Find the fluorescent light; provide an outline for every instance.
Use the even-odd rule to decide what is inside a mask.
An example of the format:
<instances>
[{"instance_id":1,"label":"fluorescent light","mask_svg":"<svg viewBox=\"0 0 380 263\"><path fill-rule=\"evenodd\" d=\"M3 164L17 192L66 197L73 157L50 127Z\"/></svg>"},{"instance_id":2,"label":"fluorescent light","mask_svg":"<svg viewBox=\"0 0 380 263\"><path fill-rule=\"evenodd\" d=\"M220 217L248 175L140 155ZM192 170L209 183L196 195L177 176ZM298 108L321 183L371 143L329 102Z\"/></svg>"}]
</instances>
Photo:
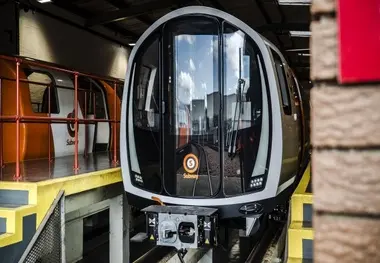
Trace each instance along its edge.
<instances>
[{"instance_id":1,"label":"fluorescent light","mask_svg":"<svg viewBox=\"0 0 380 263\"><path fill-rule=\"evenodd\" d=\"M50 0L37 0L37 2L42 3L48 3L52 1Z\"/></svg>"},{"instance_id":2,"label":"fluorescent light","mask_svg":"<svg viewBox=\"0 0 380 263\"><path fill-rule=\"evenodd\" d=\"M311 0L277 0L279 5L311 5Z\"/></svg>"},{"instance_id":3,"label":"fluorescent light","mask_svg":"<svg viewBox=\"0 0 380 263\"><path fill-rule=\"evenodd\" d=\"M309 31L289 31L290 36L295 37L309 37L311 36L311 32Z\"/></svg>"},{"instance_id":4,"label":"fluorescent light","mask_svg":"<svg viewBox=\"0 0 380 263\"><path fill-rule=\"evenodd\" d=\"M57 79L58 82L63 82L63 80L61 79Z\"/></svg>"},{"instance_id":5,"label":"fluorescent light","mask_svg":"<svg viewBox=\"0 0 380 263\"><path fill-rule=\"evenodd\" d=\"M127 45L131 46L135 46L135 43L130 43Z\"/></svg>"},{"instance_id":6,"label":"fluorescent light","mask_svg":"<svg viewBox=\"0 0 380 263\"><path fill-rule=\"evenodd\" d=\"M310 54L304 53L298 53L298 56L301 56L310 57Z\"/></svg>"}]
</instances>

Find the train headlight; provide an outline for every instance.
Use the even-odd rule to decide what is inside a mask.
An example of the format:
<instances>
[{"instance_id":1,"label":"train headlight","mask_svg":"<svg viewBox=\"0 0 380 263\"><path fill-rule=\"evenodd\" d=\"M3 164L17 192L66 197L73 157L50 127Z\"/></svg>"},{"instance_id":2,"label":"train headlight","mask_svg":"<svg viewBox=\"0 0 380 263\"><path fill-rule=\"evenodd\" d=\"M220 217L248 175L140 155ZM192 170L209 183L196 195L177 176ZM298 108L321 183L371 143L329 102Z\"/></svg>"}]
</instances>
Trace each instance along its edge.
<instances>
[{"instance_id":1,"label":"train headlight","mask_svg":"<svg viewBox=\"0 0 380 263\"><path fill-rule=\"evenodd\" d=\"M262 176L259 176L252 178L250 182L250 188L254 190L260 189L263 188L264 184L264 177Z\"/></svg>"}]
</instances>

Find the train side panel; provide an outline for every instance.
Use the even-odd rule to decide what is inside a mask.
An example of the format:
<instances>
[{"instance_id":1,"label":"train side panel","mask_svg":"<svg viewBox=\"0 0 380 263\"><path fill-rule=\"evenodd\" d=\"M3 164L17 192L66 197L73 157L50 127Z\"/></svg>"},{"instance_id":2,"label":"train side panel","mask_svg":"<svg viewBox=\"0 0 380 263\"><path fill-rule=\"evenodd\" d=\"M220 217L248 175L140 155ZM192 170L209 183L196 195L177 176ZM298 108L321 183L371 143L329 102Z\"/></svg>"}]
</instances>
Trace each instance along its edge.
<instances>
[{"instance_id":1,"label":"train side panel","mask_svg":"<svg viewBox=\"0 0 380 263\"><path fill-rule=\"evenodd\" d=\"M35 117L48 117L48 100L49 90L47 86L51 85L50 94L50 110L52 118L74 118L74 82L67 74L55 71L49 71L42 68L20 66L19 73L19 94L20 116ZM50 152L50 158L73 155L75 148L75 127L74 122L48 123L39 123L35 120L20 124L20 161L48 158ZM88 154L95 151L107 151L113 149L114 141L110 122L104 122L95 124L78 124L79 128L78 133L79 153L84 154L86 146ZM0 60L1 96L1 115L13 118L16 114L16 63L6 60ZM117 97L115 110L114 96L115 92L111 86L103 81L96 83L92 80L96 89L102 89L101 97L96 99L105 105L101 107L105 115L101 118L120 121L121 105L120 99ZM3 151L2 156L4 163L16 163L16 125L14 120L4 120L0 127ZM86 105L89 99L83 96L87 87L82 87L78 82L78 119L84 118ZM93 112L87 115L87 119L100 118L94 115L98 103L93 103ZM118 133L121 125L117 124L116 145L119 149ZM100 142L106 146L99 149L94 148Z\"/></svg>"},{"instance_id":2,"label":"train side panel","mask_svg":"<svg viewBox=\"0 0 380 263\"><path fill-rule=\"evenodd\" d=\"M20 160L44 158L48 156L49 148L49 144L47 141L50 127L48 124L26 123L20 123ZM2 99L1 100L2 106L1 104L2 115L9 116L16 116L16 70L15 63L3 60L0 60L0 75L8 79L2 79L1 92ZM2 130L3 156L4 163L12 163L16 161L16 149L15 145L16 137L16 123L2 123ZM28 83L20 81L20 95L19 99L20 107L20 115L29 116L35 116L46 117L48 114L42 114L34 113L30 106L31 103L29 87ZM26 79L24 72L20 69L19 74L21 79ZM53 143L50 143L50 150L54 153L54 147Z\"/></svg>"}]
</instances>

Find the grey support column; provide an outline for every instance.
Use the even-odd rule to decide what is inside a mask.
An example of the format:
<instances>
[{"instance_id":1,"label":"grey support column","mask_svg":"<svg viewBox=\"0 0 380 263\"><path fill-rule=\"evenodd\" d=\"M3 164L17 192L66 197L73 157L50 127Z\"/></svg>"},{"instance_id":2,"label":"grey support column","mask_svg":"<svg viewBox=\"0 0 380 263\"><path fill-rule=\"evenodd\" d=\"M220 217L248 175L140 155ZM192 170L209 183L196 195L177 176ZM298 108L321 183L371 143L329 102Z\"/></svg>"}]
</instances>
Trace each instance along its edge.
<instances>
[{"instance_id":1,"label":"grey support column","mask_svg":"<svg viewBox=\"0 0 380 263\"><path fill-rule=\"evenodd\" d=\"M114 198L110 199L110 206L109 210L110 214L110 244L110 263L129 263L129 214L129 208L126 200L125 193Z\"/></svg>"}]
</instances>

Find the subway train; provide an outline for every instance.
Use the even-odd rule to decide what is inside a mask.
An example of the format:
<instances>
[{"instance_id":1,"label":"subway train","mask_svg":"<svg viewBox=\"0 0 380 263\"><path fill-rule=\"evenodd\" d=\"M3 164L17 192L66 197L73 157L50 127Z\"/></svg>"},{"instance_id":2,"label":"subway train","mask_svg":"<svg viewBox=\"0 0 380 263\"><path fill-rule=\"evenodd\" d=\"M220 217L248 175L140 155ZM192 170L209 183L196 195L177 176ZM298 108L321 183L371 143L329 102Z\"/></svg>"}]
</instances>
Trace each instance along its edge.
<instances>
[{"instance_id":1,"label":"subway train","mask_svg":"<svg viewBox=\"0 0 380 263\"><path fill-rule=\"evenodd\" d=\"M195 6L178 9L165 15L148 28L136 43L130 55L122 102L120 137L120 149L123 180L129 204L141 208L148 216L147 236L159 245L171 245L182 249L185 243L190 244L194 239L189 239L190 228L194 228L196 237L202 236L207 227L216 227L218 221L239 218L251 219L272 211L279 205L287 202L299 178L308 158L309 137L307 133L302 96L302 87L281 53L275 46L249 26L232 15L212 8ZM210 238L203 238L204 244L211 244Z\"/></svg>"},{"instance_id":2,"label":"subway train","mask_svg":"<svg viewBox=\"0 0 380 263\"><path fill-rule=\"evenodd\" d=\"M19 57L27 63L20 63L19 76L19 92L20 116L25 116L20 126L20 161L44 159L49 157L53 158L74 155L75 133L74 122L58 121L57 120L67 118L74 118L74 78L73 74L50 69L45 66L57 66L49 63L33 60L34 62L38 62L40 66L28 65L28 59ZM78 75L78 118L112 120L116 117L120 121L121 102L118 96L116 102L116 113L114 105L114 88L105 81L80 75ZM2 159L5 164L16 162L16 126L15 121L10 121L7 117L16 116L16 62L10 58L0 58L0 70L1 114L4 119L1 126ZM110 151L115 143L119 147L119 141L114 142L111 130L111 122L88 123L84 124L83 122L78 125L78 154ZM47 123L43 118L49 117L49 111L51 117L57 119L52 123ZM52 87L49 94L48 86ZM119 130L119 124L116 129Z\"/></svg>"}]
</instances>

